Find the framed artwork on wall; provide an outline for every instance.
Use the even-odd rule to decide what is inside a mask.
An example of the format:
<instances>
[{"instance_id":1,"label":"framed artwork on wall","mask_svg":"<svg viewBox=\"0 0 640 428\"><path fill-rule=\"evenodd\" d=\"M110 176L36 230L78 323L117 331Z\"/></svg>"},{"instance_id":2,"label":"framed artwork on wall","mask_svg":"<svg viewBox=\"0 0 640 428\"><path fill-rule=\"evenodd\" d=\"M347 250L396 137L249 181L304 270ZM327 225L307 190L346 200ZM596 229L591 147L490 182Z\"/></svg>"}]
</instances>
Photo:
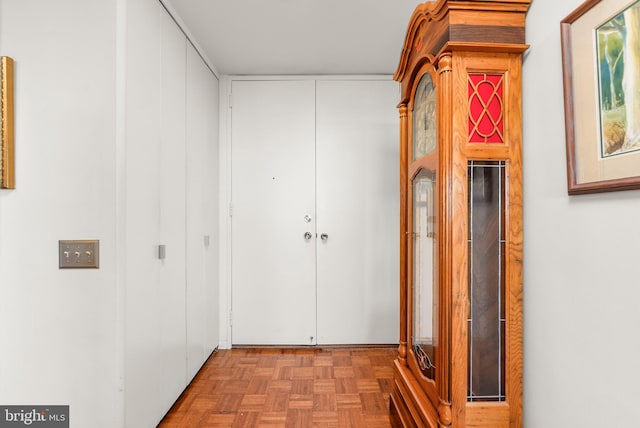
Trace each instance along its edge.
<instances>
[{"instance_id":1,"label":"framed artwork on wall","mask_svg":"<svg viewBox=\"0 0 640 428\"><path fill-rule=\"evenodd\" d=\"M640 189L640 0L587 0L561 22L568 185L568 194L577 194Z\"/></svg>"},{"instance_id":2,"label":"framed artwork on wall","mask_svg":"<svg viewBox=\"0 0 640 428\"><path fill-rule=\"evenodd\" d=\"M14 177L14 110L13 87L13 60L8 57L4 56L0 58L0 87L1 91L0 96L0 162L0 188L11 189L15 188Z\"/></svg>"}]
</instances>

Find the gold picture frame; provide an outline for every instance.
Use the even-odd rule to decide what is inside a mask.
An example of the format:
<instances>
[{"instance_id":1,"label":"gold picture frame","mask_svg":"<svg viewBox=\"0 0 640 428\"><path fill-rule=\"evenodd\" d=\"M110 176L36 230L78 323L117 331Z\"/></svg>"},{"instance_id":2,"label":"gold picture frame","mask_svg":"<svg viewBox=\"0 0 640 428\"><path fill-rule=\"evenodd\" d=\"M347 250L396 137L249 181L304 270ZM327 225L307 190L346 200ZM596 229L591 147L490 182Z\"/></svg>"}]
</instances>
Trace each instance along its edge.
<instances>
[{"instance_id":1,"label":"gold picture frame","mask_svg":"<svg viewBox=\"0 0 640 428\"><path fill-rule=\"evenodd\" d=\"M640 0L587 0L561 22L561 29L564 87L568 191L569 195L640 189L640 114L633 107L640 104L637 94L639 90L636 78L640 80L640 71L626 64L640 65L640 57L631 55L640 39L640 31L635 23L640 21Z\"/></svg>"},{"instance_id":2,"label":"gold picture frame","mask_svg":"<svg viewBox=\"0 0 640 428\"><path fill-rule=\"evenodd\" d=\"M0 107L0 118L1 122L0 131L0 188L11 189L15 189L14 156L14 98L13 59L9 57L3 56L0 59L0 65L1 91L0 98L1 102Z\"/></svg>"}]
</instances>

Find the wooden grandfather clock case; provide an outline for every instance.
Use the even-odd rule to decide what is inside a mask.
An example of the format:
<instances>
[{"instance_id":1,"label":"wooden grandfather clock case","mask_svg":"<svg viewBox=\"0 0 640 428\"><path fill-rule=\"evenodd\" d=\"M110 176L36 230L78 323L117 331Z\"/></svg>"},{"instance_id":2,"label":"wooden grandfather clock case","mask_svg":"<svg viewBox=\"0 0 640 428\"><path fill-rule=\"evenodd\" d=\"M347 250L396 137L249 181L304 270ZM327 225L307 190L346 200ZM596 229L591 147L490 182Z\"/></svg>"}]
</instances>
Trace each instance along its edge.
<instances>
[{"instance_id":1,"label":"wooden grandfather clock case","mask_svg":"<svg viewBox=\"0 0 640 428\"><path fill-rule=\"evenodd\" d=\"M522 141L521 84L522 54L528 47L525 43L525 17L531 0L481 0L461 1L439 0L418 5L411 18L395 79L401 83L400 121L401 157L401 275L400 279L401 317L400 346L394 368L394 386L390 398L393 425L409 427L522 427Z\"/></svg>"}]
</instances>

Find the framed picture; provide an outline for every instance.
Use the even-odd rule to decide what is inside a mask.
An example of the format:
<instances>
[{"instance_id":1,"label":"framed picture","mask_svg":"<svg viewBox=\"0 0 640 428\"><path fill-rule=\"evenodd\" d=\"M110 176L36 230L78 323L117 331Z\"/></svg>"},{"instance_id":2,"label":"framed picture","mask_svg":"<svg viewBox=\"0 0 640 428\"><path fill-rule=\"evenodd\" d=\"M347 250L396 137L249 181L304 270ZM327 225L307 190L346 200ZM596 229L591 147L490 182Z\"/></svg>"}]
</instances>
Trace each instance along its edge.
<instances>
[{"instance_id":1,"label":"framed picture","mask_svg":"<svg viewBox=\"0 0 640 428\"><path fill-rule=\"evenodd\" d=\"M579 194L636 189L640 189L640 0L587 0L561 22L561 30L564 88L568 186L568 194Z\"/></svg>"},{"instance_id":2,"label":"framed picture","mask_svg":"<svg viewBox=\"0 0 640 428\"><path fill-rule=\"evenodd\" d=\"M13 59L4 56L0 58L0 87L1 91L0 96L0 119L1 123L0 130L0 188L5 188L12 189L15 187L14 180L14 116L13 83Z\"/></svg>"}]
</instances>

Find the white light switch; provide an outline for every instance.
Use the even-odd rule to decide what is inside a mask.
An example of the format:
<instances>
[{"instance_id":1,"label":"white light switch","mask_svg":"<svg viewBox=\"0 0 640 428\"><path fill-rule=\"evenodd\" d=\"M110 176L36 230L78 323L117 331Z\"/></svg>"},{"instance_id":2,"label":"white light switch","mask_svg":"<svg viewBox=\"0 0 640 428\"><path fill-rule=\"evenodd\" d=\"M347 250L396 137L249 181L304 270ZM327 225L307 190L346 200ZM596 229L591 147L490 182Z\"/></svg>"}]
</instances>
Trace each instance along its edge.
<instances>
[{"instance_id":1,"label":"white light switch","mask_svg":"<svg viewBox=\"0 0 640 428\"><path fill-rule=\"evenodd\" d=\"M99 268L99 240L59 240L59 269L74 268Z\"/></svg>"}]
</instances>

